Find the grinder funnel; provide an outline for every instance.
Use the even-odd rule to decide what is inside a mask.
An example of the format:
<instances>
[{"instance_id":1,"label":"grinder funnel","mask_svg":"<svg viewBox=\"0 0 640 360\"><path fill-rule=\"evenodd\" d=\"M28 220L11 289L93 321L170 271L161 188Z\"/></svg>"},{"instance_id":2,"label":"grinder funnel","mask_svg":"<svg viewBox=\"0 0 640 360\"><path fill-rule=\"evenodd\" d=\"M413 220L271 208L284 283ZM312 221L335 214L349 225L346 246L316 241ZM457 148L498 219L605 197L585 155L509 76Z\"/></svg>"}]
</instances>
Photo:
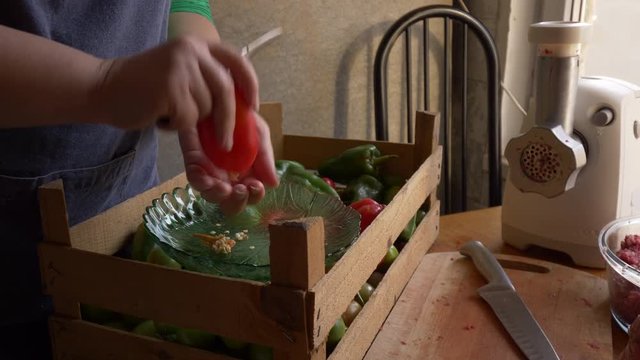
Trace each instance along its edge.
<instances>
[{"instance_id":1,"label":"grinder funnel","mask_svg":"<svg viewBox=\"0 0 640 360\"><path fill-rule=\"evenodd\" d=\"M504 152L510 167L510 179L513 185L521 191L538 193L549 198L557 196L574 187L579 171L586 163L585 145L575 135L573 130L575 99L577 91L581 46L589 35L590 25L586 23L554 21L532 24L529 33L529 40L537 45L537 51L535 87L535 106L534 113L535 125L526 133L510 140Z\"/></svg>"}]
</instances>

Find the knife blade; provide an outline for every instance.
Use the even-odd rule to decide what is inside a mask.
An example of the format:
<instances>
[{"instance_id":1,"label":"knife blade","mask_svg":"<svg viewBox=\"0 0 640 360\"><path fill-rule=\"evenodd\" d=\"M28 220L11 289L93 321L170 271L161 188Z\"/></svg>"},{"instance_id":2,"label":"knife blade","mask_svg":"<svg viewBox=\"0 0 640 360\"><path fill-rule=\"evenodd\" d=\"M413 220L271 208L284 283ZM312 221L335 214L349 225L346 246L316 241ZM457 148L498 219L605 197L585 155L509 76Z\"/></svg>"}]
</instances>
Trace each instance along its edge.
<instances>
[{"instance_id":1,"label":"knife blade","mask_svg":"<svg viewBox=\"0 0 640 360\"><path fill-rule=\"evenodd\" d=\"M488 284L481 287L477 290L478 294L488 303L502 324L523 353L530 360L540 360L559 359L558 355L542 329L516 291L508 276L492 253L480 242L473 240L468 242L460 248L460 253L465 256L470 257L478 270L488 280Z\"/></svg>"}]
</instances>

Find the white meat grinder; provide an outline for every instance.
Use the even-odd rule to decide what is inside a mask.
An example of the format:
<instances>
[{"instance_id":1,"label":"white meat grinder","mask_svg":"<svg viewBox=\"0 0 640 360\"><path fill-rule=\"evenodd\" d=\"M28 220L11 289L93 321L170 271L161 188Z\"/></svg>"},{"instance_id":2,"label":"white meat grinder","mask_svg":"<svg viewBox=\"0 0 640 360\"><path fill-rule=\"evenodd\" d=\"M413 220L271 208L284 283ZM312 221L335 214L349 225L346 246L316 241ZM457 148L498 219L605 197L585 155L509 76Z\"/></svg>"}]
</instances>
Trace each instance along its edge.
<instances>
[{"instance_id":1,"label":"white meat grinder","mask_svg":"<svg viewBox=\"0 0 640 360\"><path fill-rule=\"evenodd\" d=\"M529 113L536 123L524 134L510 140L504 150L509 166L509 176L505 185L502 213L502 237L505 242L520 249L534 245L567 253L577 265L604 269L605 264L600 254L597 238L602 227L616 218L640 215L640 142L640 87L621 80L603 77L580 77L581 46L589 36L590 24L575 22L544 22L531 25L528 39L537 45L534 108Z\"/></svg>"}]
</instances>

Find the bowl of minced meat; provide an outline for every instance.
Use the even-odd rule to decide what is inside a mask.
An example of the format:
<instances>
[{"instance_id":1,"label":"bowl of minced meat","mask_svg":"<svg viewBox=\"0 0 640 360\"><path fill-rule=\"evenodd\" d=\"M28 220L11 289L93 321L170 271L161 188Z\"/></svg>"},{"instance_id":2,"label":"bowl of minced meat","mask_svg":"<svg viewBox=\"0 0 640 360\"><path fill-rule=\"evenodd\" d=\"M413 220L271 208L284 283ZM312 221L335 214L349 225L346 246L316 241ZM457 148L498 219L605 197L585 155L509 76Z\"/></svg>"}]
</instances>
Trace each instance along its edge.
<instances>
[{"instance_id":1,"label":"bowl of minced meat","mask_svg":"<svg viewBox=\"0 0 640 360\"><path fill-rule=\"evenodd\" d=\"M608 283L610 298L611 313L618 324L625 332L629 332L629 327L640 313L640 217L617 219L604 227L599 236L599 247L607 265Z\"/></svg>"}]
</instances>

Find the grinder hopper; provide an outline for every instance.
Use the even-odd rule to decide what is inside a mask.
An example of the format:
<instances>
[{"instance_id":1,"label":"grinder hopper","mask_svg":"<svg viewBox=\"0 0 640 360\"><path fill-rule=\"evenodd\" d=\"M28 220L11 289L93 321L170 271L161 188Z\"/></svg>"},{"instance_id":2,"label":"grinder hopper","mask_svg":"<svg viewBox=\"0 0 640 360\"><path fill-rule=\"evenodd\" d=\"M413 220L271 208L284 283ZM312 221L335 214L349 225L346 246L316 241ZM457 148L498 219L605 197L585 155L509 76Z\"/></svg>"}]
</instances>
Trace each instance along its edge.
<instances>
[{"instance_id":1,"label":"grinder hopper","mask_svg":"<svg viewBox=\"0 0 640 360\"><path fill-rule=\"evenodd\" d=\"M523 192L534 192L549 198L555 197L574 187L579 172L586 163L586 153L585 144L580 139L579 134L574 132L574 112L578 82L581 45L589 35L590 25L585 23L567 22L543 22L531 25L529 33L529 40L537 45L536 75L535 82L535 124L528 132L511 140L506 146L505 153L510 169L510 180L515 187Z\"/></svg>"}]
</instances>

